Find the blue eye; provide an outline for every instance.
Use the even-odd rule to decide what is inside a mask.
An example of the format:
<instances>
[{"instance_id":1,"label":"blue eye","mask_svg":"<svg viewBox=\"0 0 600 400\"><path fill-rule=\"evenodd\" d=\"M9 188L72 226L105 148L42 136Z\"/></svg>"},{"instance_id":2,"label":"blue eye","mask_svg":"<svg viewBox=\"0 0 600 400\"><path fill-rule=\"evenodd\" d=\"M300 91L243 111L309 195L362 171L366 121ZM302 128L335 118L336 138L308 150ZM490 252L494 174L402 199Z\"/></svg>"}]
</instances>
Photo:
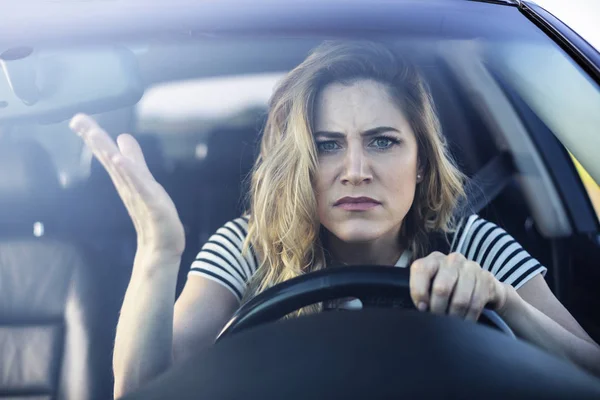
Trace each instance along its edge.
<instances>
[{"instance_id":1,"label":"blue eye","mask_svg":"<svg viewBox=\"0 0 600 400\"><path fill-rule=\"evenodd\" d=\"M376 149L380 150L384 150L389 148L396 144L400 143L401 142L397 139L388 137L376 137L371 143Z\"/></svg>"},{"instance_id":2,"label":"blue eye","mask_svg":"<svg viewBox=\"0 0 600 400\"><path fill-rule=\"evenodd\" d=\"M334 141L325 141L317 143L317 148L319 152L331 152L339 148L339 145Z\"/></svg>"}]
</instances>

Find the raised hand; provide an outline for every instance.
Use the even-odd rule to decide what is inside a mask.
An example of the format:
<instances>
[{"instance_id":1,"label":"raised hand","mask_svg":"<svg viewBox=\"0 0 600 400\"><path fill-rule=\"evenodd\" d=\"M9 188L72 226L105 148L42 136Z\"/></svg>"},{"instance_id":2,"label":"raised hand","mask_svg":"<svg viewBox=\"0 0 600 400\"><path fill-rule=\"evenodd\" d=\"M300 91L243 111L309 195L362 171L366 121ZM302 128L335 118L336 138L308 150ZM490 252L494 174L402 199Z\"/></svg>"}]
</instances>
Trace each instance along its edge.
<instances>
[{"instance_id":1,"label":"raised hand","mask_svg":"<svg viewBox=\"0 0 600 400\"><path fill-rule=\"evenodd\" d=\"M183 226L179 218L175 205L163 187L154 179L147 166L141 149L134 137L128 134L121 134L115 142L91 117L83 114L78 114L71 119L70 128L80 136L109 174L132 220L137 234L138 250L162 257L180 257L185 247L185 236Z\"/></svg>"}]
</instances>

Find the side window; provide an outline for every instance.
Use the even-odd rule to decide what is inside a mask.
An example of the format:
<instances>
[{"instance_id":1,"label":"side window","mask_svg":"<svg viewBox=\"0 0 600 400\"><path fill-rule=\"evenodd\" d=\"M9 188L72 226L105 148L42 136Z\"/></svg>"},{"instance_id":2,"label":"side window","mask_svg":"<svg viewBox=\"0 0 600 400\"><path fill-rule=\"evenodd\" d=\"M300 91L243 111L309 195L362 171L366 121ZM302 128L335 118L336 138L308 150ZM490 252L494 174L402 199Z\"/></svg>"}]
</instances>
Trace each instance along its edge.
<instances>
[{"instance_id":1,"label":"side window","mask_svg":"<svg viewBox=\"0 0 600 400\"><path fill-rule=\"evenodd\" d=\"M494 60L495 69L535 114L557 138L564 147L573 153L571 157L594 208L596 221L588 221L594 214L581 213L579 223L590 229L592 223L596 228L600 214L600 190L597 182L591 177L600 178L600 167L597 156L597 150L600 146L600 136L597 131L600 124L600 87L572 58L553 42L546 37L541 37L537 40L525 43L509 41L494 47L495 52L489 52L489 57ZM584 199L580 196L573 196L580 199L570 206L580 208ZM573 208L573 213L579 209Z\"/></svg>"},{"instance_id":2,"label":"side window","mask_svg":"<svg viewBox=\"0 0 600 400\"><path fill-rule=\"evenodd\" d=\"M588 195L598 218L600 221L600 186L591 176L577 160L572 154L571 157L582 181L586 189Z\"/></svg>"}]
</instances>

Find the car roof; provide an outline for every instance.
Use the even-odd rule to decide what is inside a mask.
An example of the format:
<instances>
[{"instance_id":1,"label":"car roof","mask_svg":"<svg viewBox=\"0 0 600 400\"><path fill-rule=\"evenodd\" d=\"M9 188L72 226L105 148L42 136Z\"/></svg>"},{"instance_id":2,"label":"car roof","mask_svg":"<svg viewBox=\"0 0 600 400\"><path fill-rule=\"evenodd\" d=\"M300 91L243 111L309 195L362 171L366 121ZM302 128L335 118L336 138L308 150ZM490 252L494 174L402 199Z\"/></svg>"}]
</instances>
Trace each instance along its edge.
<instances>
[{"instance_id":1,"label":"car roof","mask_svg":"<svg viewBox=\"0 0 600 400\"><path fill-rule=\"evenodd\" d=\"M249 2L245 0L200 1L192 0L151 1L133 0L111 1L91 0L83 2L63 1L34 1L37 12L31 13L31 0L6 7L0 18L0 53L17 46L36 47L58 47L110 43L141 44L145 43L160 44L139 58L139 63L146 87L164 81L207 77L285 71L297 65L316 44L327 38L366 38L411 39L416 37L436 39L521 39L531 35L530 24L512 0L475 1L463 0L306 0L260 0ZM186 60L183 66L173 60Z\"/></svg>"},{"instance_id":2,"label":"car roof","mask_svg":"<svg viewBox=\"0 0 600 400\"><path fill-rule=\"evenodd\" d=\"M13 46L48 44L65 44L98 41L147 38L152 36L185 38L242 35L293 36L310 34L325 35L361 36L393 34L436 35L467 37L485 28L485 32L476 34L509 36L520 34L519 29L510 26L510 18L520 13L511 1L423 0L295 0L282 2L277 0L260 0L250 2L243 0L203 1L186 0L152 1L131 0L110 2L95 0L82 2L64 1L33 1L29 0L4 6L0 22L0 52ZM31 12L32 4L36 5L35 12Z\"/></svg>"},{"instance_id":3,"label":"car roof","mask_svg":"<svg viewBox=\"0 0 600 400\"><path fill-rule=\"evenodd\" d=\"M143 2L135 0L109 2L93 0L82 2L42 2L33 14L26 2L9 8L0 18L0 53L15 46L28 46L32 47L86 45L93 43L177 43L177 46L165 46L142 56L140 65L147 85L170 80L288 70L297 65L316 44L325 38L413 38L417 37L448 40L483 38L521 39L531 35L530 24L515 5L508 2L487 2L460 0L294 0L282 2L277 0L261 0L250 2L243 0L202 1L182 0ZM173 60L186 60L185 66L175 66Z\"/></svg>"}]
</instances>

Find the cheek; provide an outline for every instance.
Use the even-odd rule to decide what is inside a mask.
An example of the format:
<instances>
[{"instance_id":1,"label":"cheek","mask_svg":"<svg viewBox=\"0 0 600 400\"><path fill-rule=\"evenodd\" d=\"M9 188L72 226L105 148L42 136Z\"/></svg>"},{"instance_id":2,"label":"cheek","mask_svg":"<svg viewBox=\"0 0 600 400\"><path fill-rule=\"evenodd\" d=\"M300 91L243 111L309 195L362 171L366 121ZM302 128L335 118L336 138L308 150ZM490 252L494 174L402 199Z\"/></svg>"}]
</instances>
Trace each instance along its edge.
<instances>
[{"instance_id":1,"label":"cheek","mask_svg":"<svg viewBox=\"0 0 600 400\"><path fill-rule=\"evenodd\" d=\"M335 184L336 176L336 163L326 159L324 160L320 160L315 179L315 190L319 208L321 208L321 204L327 204L327 197L328 191L332 190Z\"/></svg>"},{"instance_id":2,"label":"cheek","mask_svg":"<svg viewBox=\"0 0 600 400\"><path fill-rule=\"evenodd\" d=\"M417 172L417 164L416 157L399 157L390 161L385 165L380 165L379 172L379 180L384 188L392 209L400 209L406 211L411 207L414 198L417 182L416 178Z\"/></svg>"},{"instance_id":3,"label":"cheek","mask_svg":"<svg viewBox=\"0 0 600 400\"><path fill-rule=\"evenodd\" d=\"M321 222L325 218L328 208L328 191L333 185L331 179L327 179L328 174L326 169L324 169L320 166L316 176L315 187L318 215Z\"/></svg>"},{"instance_id":4,"label":"cheek","mask_svg":"<svg viewBox=\"0 0 600 400\"><path fill-rule=\"evenodd\" d=\"M403 170L394 174L389 174L384 179L384 184L388 196L393 205L400 205L406 203L407 201L411 202L414 196L416 185L416 177L412 175L412 171L407 170Z\"/></svg>"},{"instance_id":5,"label":"cheek","mask_svg":"<svg viewBox=\"0 0 600 400\"><path fill-rule=\"evenodd\" d=\"M417 165L416 158L411 157L407 158L397 157L399 158L387 160L388 162L380 165L379 172L381 182L385 184L398 189L399 190L404 189L408 186L412 186L416 183Z\"/></svg>"}]
</instances>

